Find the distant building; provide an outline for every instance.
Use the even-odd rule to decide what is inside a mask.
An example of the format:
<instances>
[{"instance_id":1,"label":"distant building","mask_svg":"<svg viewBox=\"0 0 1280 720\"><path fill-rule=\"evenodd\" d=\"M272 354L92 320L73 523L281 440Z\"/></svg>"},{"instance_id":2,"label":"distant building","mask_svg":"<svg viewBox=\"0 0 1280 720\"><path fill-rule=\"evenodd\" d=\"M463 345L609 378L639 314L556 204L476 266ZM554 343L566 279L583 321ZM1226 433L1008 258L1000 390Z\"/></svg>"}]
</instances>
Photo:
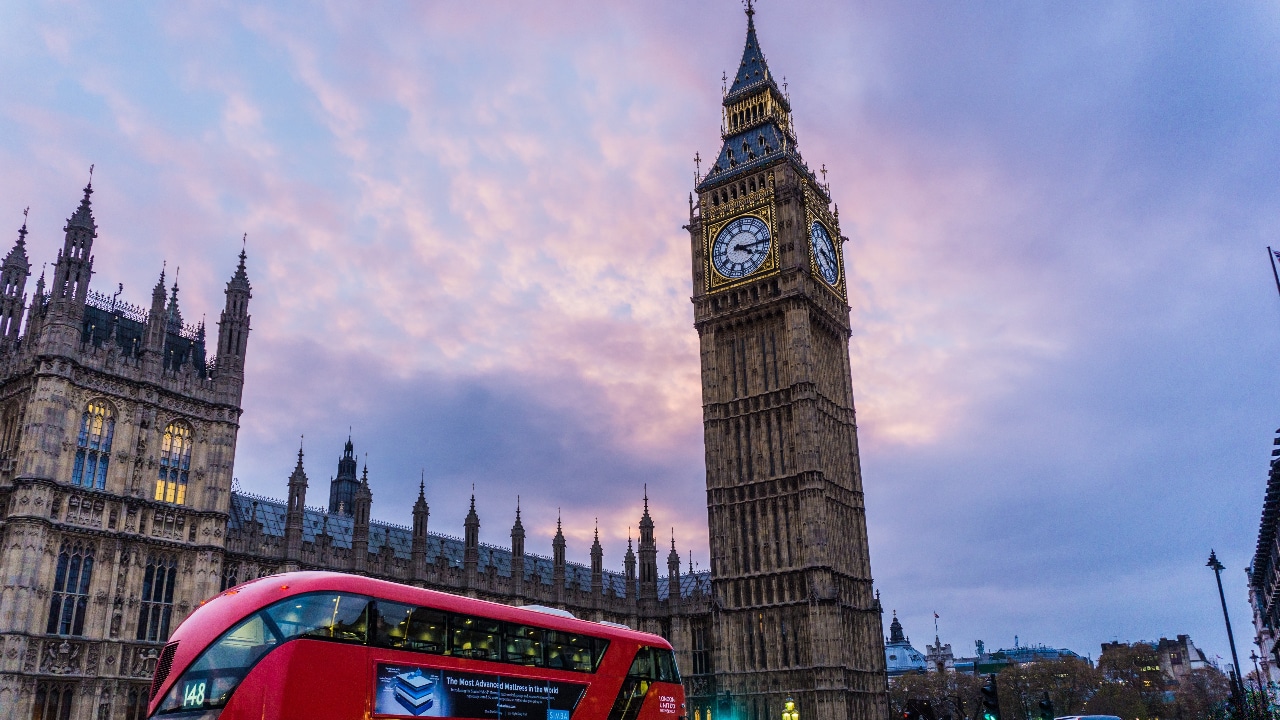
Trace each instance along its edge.
<instances>
[{"instance_id":1,"label":"distant building","mask_svg":"<svg viewBox=\"0 0 1280 720\"><path fill-rule=\"evenodd\" d=\"M926 660L929 672L955 672L955 660L950 643L943 645L935 634L935 644L926 646Z\"/></svg>"},{"instance_id":2,"label":"distant building","mask_svg":"<svg viewBox=\"0 0 1280 720\"><path fill-rule=\"evenodd\" d=\"M885 651L887 674L890 678L912 673L924 673L927 669L926 657L912 646L894 612L890 628L890 636L886 642Z\"/></svg>"},{"instance_id":3,"label":"distant building","mask_svg":"<svg viewBox=\"0 0 1280 720\"><path fill-rule=\"evenodd\" d=\"M1016 643L1013 649L1000 649L988 652L983 641L976 641L976 655L972 657L954 657L949 644L941 645L940 641L935 640L935 646L927 646L930 671L938 671L939 667L959 673L980 674L997 673L1010 666L1042 661L1048 661L1072 658L1088 661L1075 652L1065 648L1054 648L1044 645L1021 646Z\"/></svg>"},{"instance_id":4,"label":"distant building","mask_svg":"<svg viewBox=\"0 0 1280 720\"><path fill-rule=\"evenodd\" d=\"M1120 643L1116 642L1102 644L1099 662L1102 663L1108 654L1119 649L1136 649L1142 651L1139 657L1144 681L1153 686L1169 687L1178 683L1194 670L1205 668L1210 665L1203 651L1195 647L1188 635L1180 634L1174 641L1163 637L1157 642Z\"/></svg>"},{"instance_id":5,"label":"distant building","mask_svg":"<svg viewBox=\"0 0 1280 720\"><path fill-rule=\"evenodd\" d=\"M1280 623L1280 606L1277 602L1280 585L1280 523L1280 448L1276 447L1272 452L1255 553L1251 566L1247 570L1249 581L1249 596L1255 630L1255 642L1261 648L1260 670L1270 683L1280 681L1280 656L1277 652L1277 627ZM1280 446L1280 431L1272 444Z\"/></svg>"}]
</instances>

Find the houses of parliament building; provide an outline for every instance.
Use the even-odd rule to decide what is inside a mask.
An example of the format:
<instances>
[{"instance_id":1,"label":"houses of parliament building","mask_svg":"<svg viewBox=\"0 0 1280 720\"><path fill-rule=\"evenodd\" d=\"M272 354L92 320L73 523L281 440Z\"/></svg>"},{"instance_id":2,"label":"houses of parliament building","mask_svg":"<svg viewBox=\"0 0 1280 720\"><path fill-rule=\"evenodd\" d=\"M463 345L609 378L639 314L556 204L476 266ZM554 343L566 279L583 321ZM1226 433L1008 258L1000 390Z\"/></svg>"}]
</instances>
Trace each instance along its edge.
<instances>
[{"instance_id":1,"label":"houses of parliament building","mask_svg":"<svg viewBox=\"0 0 1280 720\"><path fill-rule=\"evenodd\" d=\"M558 528L547 557L530 551L516 502L508 547L481 544L474 496L460 539L428 529L430 512L422 485L407 527L370 520L374 487L348 439L325 497L318 501L300 449L279 501L233 489L233 468L250 336L251 288L245 252L232 270L216 330L183 322L176 284L162 272L145 309L91 288L96 228L89 185L68 221L50 280L42 272L30 294L25 221L0 269L0 720L141 720L159 651L172 631L203 600L250 578L297 569L323 569L362 574L512 604L542 604L660 634L675 646L688 697L688 720L763 720L776 717L791 696L805 720L883 720L888 716L880 605L872 589L848 349L850 320L838 209L798 150L789 99L766 65L749 4L743 61L723 94L722 147L689 196L689 224L695 327L700 339L711 570L695 573L656 537L646 498L636 546L628 545L620 571L606 568L598 534L587 566L566 562L566 540Z\"/></svg>"}]
</instances>

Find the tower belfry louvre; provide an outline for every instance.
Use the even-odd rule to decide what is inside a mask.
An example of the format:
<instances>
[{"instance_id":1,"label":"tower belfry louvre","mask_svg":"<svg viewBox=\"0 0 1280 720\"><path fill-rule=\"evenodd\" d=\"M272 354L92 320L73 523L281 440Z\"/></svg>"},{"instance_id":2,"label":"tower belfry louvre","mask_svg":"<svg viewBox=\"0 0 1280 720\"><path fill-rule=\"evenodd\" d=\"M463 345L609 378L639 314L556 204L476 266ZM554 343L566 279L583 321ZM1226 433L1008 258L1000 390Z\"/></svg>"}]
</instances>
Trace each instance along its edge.
<instances>
[{"instance_id":1,"label":"tower belfry louvre","mask_svg":"<svg viewBox=\"0 0 1280 720\"><path fill-rule=\"evenodd\" d=\"M696 327L700 343L712 588L713 668L719 713L729 709L737 720L775 718L788 695L796 699L802 717L826 720L887 717L881 610L873 594L849 359L850 317L838 215L828 189L802 159L793 128L789 98L772 75L758 41L753 9L748 3L746 40L741 63L723 97L722 147L705 176L698 178L689 218Z\"/></svg>"}]
</instances>

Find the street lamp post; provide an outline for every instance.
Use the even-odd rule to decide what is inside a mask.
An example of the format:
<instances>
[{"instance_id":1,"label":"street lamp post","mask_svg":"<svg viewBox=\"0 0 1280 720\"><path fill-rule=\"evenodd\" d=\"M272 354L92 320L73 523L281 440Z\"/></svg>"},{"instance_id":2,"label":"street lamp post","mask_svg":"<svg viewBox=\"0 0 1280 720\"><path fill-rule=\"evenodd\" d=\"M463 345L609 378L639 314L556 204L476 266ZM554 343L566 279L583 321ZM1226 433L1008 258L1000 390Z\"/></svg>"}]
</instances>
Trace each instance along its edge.
<instances>
[{"instance_id":1,"label":"street lamp post","mask_svg":"<svg viewBox=\"0 0 1280 720\"><path fill-rule=\"evenodd\" d=\"M1222 608L1235 671L1233 690L1237 697L1237 702L1242 702L1244 696L1239 663L1231 625L1225 600L1220 573L1225 568L1216 557L1216 553L1212 550L1206 566L1214 570Z\"/></svg>"}]
</instances>

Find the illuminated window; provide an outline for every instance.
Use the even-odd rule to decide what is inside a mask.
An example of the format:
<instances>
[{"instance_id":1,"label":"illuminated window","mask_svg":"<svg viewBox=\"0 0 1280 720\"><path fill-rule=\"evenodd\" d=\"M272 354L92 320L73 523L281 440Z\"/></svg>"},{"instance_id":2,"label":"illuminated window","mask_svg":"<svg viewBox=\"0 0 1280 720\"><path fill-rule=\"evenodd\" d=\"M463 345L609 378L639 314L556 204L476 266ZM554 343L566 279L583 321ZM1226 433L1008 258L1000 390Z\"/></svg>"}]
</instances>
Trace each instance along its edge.
<instances>
[{"instance_id":1,"label":"illuminated window","mask_svg":"<svg viewBox=\"0 0 1280 720\"><path fill-rule=\"evenodd\" d=\"M115 422L114 415L103 400L93 400L83 414L77 442L78 448L72 473L72 484L80 486L101 489L105 488Z\"/></svg>"},{"instance_id":2,"label":"illuminated window","mask_svg":"<svg viewBox=\"0 0 1280 720\"><path fill-rule=\"evenodd\" d=\"M154 500L179 504L185 504L191 453L192 435L190 427L178 420L166 426L162 440L160 462Z\"/></svg>"},{"instance_id":3,"label":"illuminated window","mask_svg":"<svg viewBox=\"0 0 1280 720\"><path fill-rule=\"evenodd\" d=\"M64 541L58 559L46 632L50 634L80 636L83 632L94 562L94 549L92 545L80 542L68 543Z\"/></svg>"},{"instance_id":4,"label":"illuminated window","mask_svg":"<svg viewBox=\"0 0 1280 720\"><path fill-rule=\"evenodd\" d=\"M143 583L142 596L136 639L150 641L162 641L168 638L176 578L176 559L172 556L148 557Z\"/></svg>"}]
</instances>

